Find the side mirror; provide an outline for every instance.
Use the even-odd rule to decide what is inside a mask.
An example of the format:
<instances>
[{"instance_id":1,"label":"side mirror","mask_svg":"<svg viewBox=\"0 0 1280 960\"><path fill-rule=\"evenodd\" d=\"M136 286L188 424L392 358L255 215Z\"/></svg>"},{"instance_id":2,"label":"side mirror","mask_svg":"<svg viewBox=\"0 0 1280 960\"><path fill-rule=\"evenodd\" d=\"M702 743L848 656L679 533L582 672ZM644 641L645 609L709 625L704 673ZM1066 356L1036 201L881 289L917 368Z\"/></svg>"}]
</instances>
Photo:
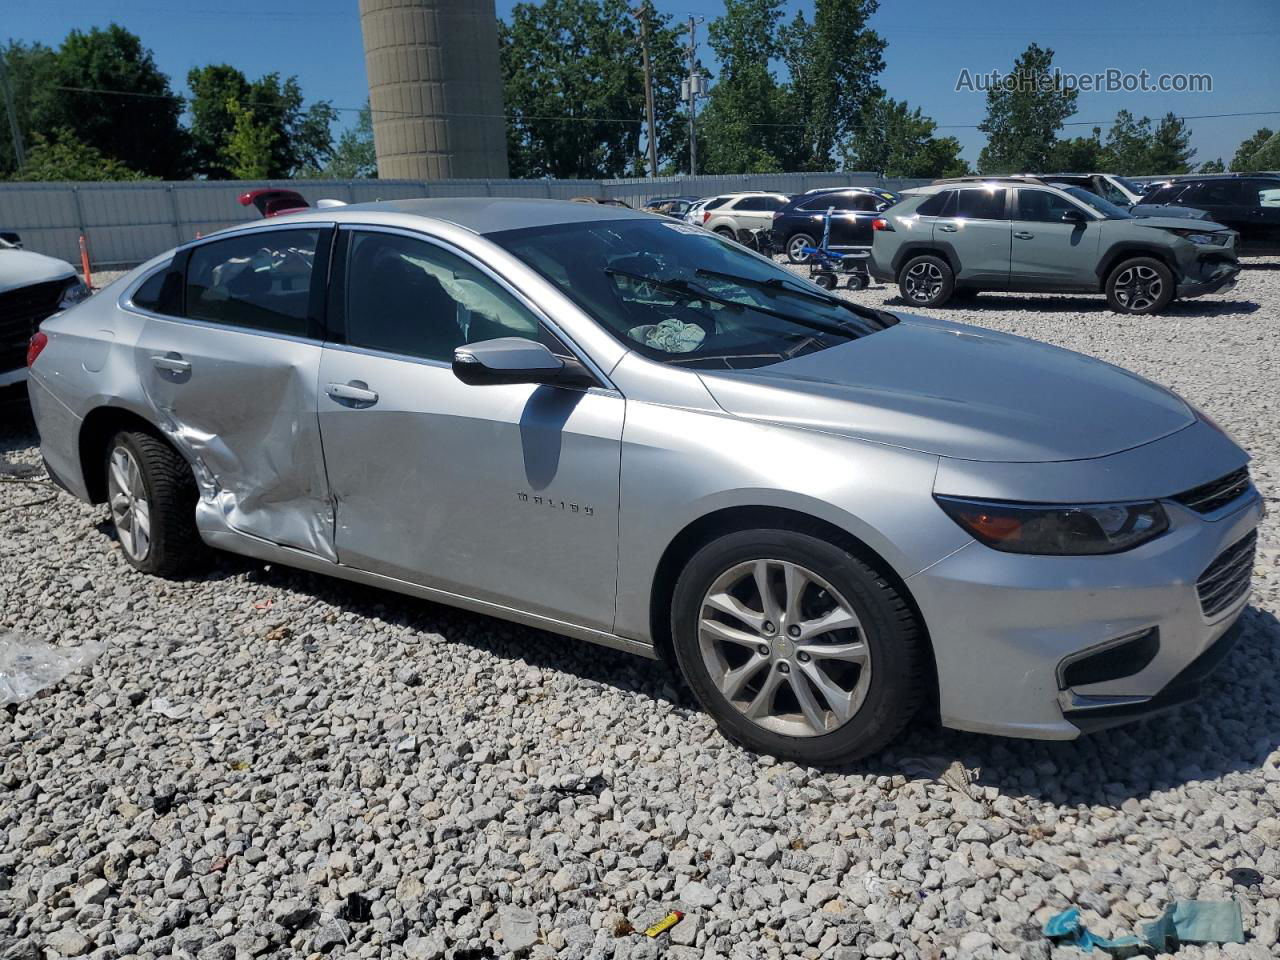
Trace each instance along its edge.
<instances>
[{"instance_id":1,"label":"side mirror","mask_svg":"<svg viewBox=\"0 0 1280 960\"><path fill-rule=\"evenodd\" d=\"M507 337L473 343L456 348L451 368L457 378L468 385L537 384L584 388L597 385L595 378L578 361L566 361L557 357L544 345L525 338Z\"/></svg>"},{"instance_id":2,"label":"side mirror","mask_svg":"<svg viewBox=\"0 0 1280 960\"><path fill-rule=\"evenodd\" d=\"M1063 212L1061 220L1064 222L1083 225L1087 219L1082 211L1074 208L1069 208Z\"/></svg>"}]
</instances>

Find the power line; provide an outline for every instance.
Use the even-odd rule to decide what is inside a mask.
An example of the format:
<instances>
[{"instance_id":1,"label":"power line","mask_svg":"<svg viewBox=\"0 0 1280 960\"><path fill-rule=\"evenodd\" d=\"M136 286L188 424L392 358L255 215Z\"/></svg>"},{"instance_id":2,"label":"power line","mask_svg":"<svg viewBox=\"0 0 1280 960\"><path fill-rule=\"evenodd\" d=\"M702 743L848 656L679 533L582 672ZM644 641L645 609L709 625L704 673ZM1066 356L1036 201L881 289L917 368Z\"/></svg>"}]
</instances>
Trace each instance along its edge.
<instances>
[{"instance_id":1,"label":"power line","mask_svg":"<svg viewBox=\"0 0 1280 960\"><path fill-rule=\"evenodd\" d=\"M490 119L564 121L631 124L643 124L641 119L585 116L524 114L500 114L450 112L431 115L443 119ZM72 92L156 99L170 99L191 103L193 98L178 94L157 94L86 87L58 86L54 89ZM1271 110L1235 112L1195 115L1178 115L1177 120L1190 120L1280 115L1280 109ZM754 122L745 125L755 127L796 128L805 127L804 123L784 123ZM1113 120L1092 120L1064 121L1062 126L1104 126ZM421 112L371 109L371 113L407 117L422 117ZM977 129L982 123L935 124L936 129ZM241 106L278 107L280 103L244 101ZM329 104L330 109L340 112L361 112L365 107L340 107Z\"/></svg>"}]
</instances>

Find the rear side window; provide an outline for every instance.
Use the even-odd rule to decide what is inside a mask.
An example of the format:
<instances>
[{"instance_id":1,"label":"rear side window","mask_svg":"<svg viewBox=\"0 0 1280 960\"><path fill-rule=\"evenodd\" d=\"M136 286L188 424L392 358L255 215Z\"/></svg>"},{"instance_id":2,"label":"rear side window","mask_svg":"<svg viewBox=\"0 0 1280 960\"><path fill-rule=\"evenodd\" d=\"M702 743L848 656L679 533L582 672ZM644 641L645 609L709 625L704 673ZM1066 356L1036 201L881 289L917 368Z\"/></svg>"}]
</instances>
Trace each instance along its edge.
<instances>
[{"instance_id":1,"label":"rear side window","mask_svg":"<svg viewBox=\"0 0 1280 960\"><path fill-rule=\"evenodd\" d=\"M186 317L193 319L275 333L300 336L308 335L308 313L313 266L321 232L317 229L252 232L198 246L191 251L186 273Z\"/></svg>"},{"instance_id":2,"label":"rear side window","mask_svg":"<svg viewBox=\"0 0 1280 960\"><path fill-rule=\"evenodd\" d=\"M835 212L869 212L884 208L884 202L868 194L828 194L806 201L801 209L819 211L824 211L829 207L834 208Z\"/></svg>"},{"instance_id":3,"label":"rear side window","mask_svg":"<svg viewBox=\"0 0 1280 960\"><path fill-rule=\"evenodd\" d=\"M131 301L136 307L155 313L173 316L180 316L181 312L182 272L169 264L151 274L134 292Z\"/></svg>"},{"instance_id":4,"label":"rear side window","mask_svg":"<svg viewBox=\"0 0 1280 960\"><path fill-rule=\"evenodd\" d=\"M946 215L961 218L980 220L1001 220L1008 219L1005 208L1005 190L978 188L957 191L957 200L953 210L949 209Z\"/></svg>"},{"instance_id":5,"label":"rear side window","mask_svg":"<svg viewBox=\"0 0 1280 960\"><path fill-rule=\"evenodd\" d=\"M729 198L725 197L721 197L719 198L715 198L705 203L702 209L709 210L719 208L728 202Z\"/></svg>"},{"instance_id":6,"label":"rear side window","mask_svg":"<svg viewBox=\"0 0 1280 960\"><path fill-rule=\"evenodd\" d=\"M1240 180L1208 180L1192 183L1181 197L1181 202L1192 206L1209 204L1214 205L1234 204L1242 202L1243 184Z\"/></svg>"},{"instance_id":7,"label":"rear side window","mask_svg":"<svg viewBox=\"0 0 1280 960\"><path fill-rule=\"evenodd\" d=\"M916 209L916 214L924 216L940 216L947 206L948 200L954 196L955 191L943 191L926 198Z\"/></svg>"}]
</instances>

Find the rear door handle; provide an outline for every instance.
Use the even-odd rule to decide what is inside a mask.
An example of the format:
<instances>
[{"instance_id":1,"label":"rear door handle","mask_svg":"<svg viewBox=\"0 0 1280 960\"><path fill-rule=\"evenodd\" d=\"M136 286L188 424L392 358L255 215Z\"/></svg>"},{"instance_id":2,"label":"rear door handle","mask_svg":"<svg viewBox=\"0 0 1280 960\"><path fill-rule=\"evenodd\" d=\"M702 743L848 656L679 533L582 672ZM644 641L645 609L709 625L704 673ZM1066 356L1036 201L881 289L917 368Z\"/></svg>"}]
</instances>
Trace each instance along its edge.
<instances>
[{"instance_id":1,"label":"rear door handle","mask_svg":"<svg viewBox=\"0 0 1280 960\"><path fill-rule=\"evenodd\" d=\"M174 373L187 373L191 371L191 364L174 351L163 355L152 355L151 359L156 369Z\"/></svg>"},{"instance_id":2,"label":"rear door handle","mask_svg":"<svg viewBox=\"0 0 1280 960\"><path fill-rule=\"evenodd\" d=\"M354 406L370 406L376 403L379 397L377 392L369 388L366 382L358 380L354 380L344 383L331 382L327 384L326 393L336 401Z\"/></svg>"},{"instance_id":3,"label":"rear door handle","mask_svg":"<svg viewBox=\"0 0 1280 960\"><path fill-rule=\"evenodd\" d=\"M938 224L938 229L944 232L957 232L959 228L955 225L951 224Z\"/></svg>"},{"instance_id":4,"label":"rear door handle","mask_svg":"<svg viewBox=\"0 0 1280 960\"><path fill-rule=\"evenodd\" d=\"M1024 231L1014 232L1013 236L1018 239L1029 240L1034 238L1034 234Z\"/></svg>"}]
</instances>

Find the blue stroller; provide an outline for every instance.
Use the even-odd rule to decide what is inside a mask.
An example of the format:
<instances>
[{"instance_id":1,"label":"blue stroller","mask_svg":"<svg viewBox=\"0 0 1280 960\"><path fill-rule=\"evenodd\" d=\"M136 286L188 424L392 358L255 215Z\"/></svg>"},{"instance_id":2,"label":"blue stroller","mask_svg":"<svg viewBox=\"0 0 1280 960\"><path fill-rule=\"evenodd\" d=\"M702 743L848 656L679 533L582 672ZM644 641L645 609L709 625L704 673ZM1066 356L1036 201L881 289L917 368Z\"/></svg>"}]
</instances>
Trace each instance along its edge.
<instances>
[{"instance_id":1,"label":"blue stroller","mask_svg":"<svg viewBox=\"0 0 1280 960\"><path fill-rule=\"evenodd\" d=\"M863 289L869 285L870 279L867 267L868 252L862 251L845 253L834 251L829 246L830 220L834 207L829 207L823 217L823 231L819 247L802 247L803 251L808 257L810 279L825 289L830 290L837 286L841 275L847 276L847 288L854 290Z\"/></svg>"}]
</instances>

